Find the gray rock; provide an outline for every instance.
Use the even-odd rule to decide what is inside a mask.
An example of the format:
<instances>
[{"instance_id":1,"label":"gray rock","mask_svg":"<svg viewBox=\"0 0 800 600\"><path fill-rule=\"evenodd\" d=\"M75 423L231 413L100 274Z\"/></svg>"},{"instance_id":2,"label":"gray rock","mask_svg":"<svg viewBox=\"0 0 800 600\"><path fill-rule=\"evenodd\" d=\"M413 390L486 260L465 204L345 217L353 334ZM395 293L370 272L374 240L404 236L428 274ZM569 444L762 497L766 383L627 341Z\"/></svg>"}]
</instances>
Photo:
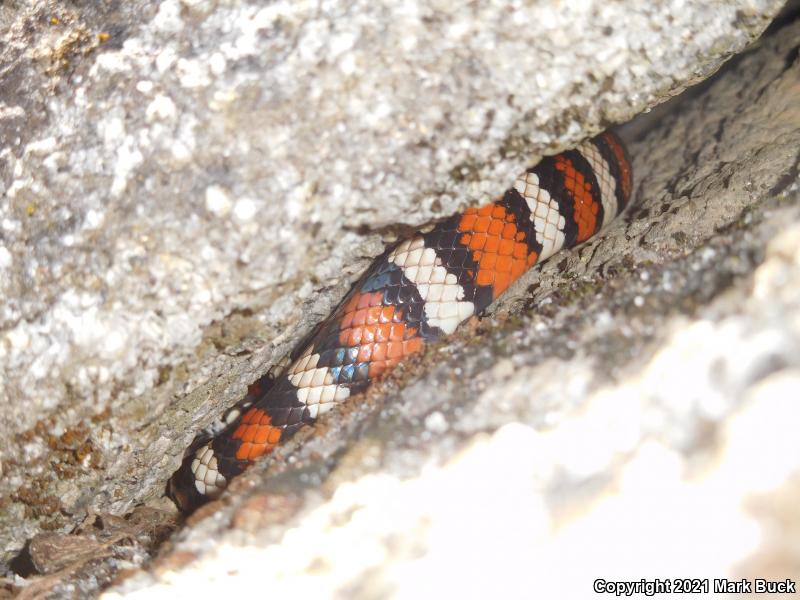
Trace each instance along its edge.
<instances>
[{"instance_id":1,"label":"gray rock","mask_svg":"<svg viewBox=\"0 0 800 600\"><path fill-rule=\"evenodd\" d=\"M0 295L0 400L4 407L1 423L0 558L10 560L37 531L69 530L91 509L124 512L138 502L158 497L194 433L242 395L245 386L279 358L342 296L354 276L405 226L416 226L503 190L516 172L545 152L561 149L613 122L622 122L708 75L760 33L780 6L777 0L740 0L723 3L665 1L440 5L294 2L276 3L165 0L81 5L52 2L0 6L0 140Z\"/></svg>"},{"instance_id":2,"label":"gray rock","mask_svg":"<svg viewBox=\"0 0 800 600\"><path fill-rule=\"evenodd\" d=\"M797 483L800 472L800 438L796 435L797 393L800 385L800 106L796 101L800 80L800 22L794 22L740 58L695 97L667 104L652 128L630 143L638 182L633 209L601 238L554 260L519 283L477 328L437 347L368 394L365 402L321 419L317 427L234 481L227 496L195 517L174 548L151 569L107 594L107 598L170 598L179 595L236 593L269 585L269 594L315 597L585 597L592 593L595 578L636 581L654 572L685 577L792 577L797 571Z\"/></svg>"}]
</instances>

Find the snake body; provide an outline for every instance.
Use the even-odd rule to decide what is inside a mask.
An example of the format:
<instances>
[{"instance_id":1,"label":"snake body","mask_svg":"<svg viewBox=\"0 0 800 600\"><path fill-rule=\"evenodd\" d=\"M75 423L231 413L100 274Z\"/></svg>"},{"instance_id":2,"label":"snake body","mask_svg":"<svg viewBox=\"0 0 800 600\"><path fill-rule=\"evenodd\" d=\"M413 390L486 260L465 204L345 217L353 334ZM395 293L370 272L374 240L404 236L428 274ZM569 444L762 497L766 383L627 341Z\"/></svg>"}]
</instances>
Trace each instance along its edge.
<instances>
[{"instance_id":1,"label":"snake body","mask_svg":"<svg viewBox=\"0 0 800 600\"><path fill-rule=\"evenodd\" d=\"M455 330L460 323L483 310L528 269L562 249L582 243L611 222L627 205L632 189L632 171L625 149L616 134L605 132L571 150L546 158L519 176L502 197L484 207L467 209L393 246L374 262L337 308L294 353L295 359L270 385L254 386L236 418L226 428L188 454L170 482L171 495L186 511L220 495L230 481L257 458L270 452L276 445L341 402L364 390L374 378L387 373L405 357L422 351L426 344Z\"/></svg>"}]
</instances>

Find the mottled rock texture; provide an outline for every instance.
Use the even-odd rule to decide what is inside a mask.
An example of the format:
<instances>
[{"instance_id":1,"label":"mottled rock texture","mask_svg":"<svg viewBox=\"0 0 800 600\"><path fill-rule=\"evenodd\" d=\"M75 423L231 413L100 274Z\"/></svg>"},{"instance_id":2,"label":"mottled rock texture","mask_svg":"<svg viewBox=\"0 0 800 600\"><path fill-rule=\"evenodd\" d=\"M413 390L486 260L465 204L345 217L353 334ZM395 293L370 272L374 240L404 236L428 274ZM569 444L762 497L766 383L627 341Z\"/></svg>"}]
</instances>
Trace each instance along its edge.
<instances>
[{"instance_id":1,"label":"mottled rock texture","mask_svg":"<svg viewBox=\"0 0 800 600\"><path fill-rule=\"evenodd\" d=\"M36 532L69 530L91 510L124 512L138 502L158 496L196 430L212 420L342 296L354 276L399 232L504 190L515 173L546 151L560 150L614 122L624 121L715 71L723 61L758 36L782 3L777 0L475 3L311 2L111 1L95 3L17 2L0 4L0 296L0 440L0 558L9 561ZM544 270L537 291L526 294L524 285L498 310L516 315L517 305L547 303L542 295L567 281L559 272L604 274L603 262L630 270L645 260L658 262L699 245L714 229L701 210L713 196L705 186L741 185L747 159L718 145L727 127L698 116L696 125L684 124L683 145L653 144L640 171L640 190L661 190L661 205L645 196L640 211L665 209L660 228L646 218ZM779 121L768 117L748 139L756 158L771 157ZM758 187L715 209L734 221L745 205L767 195ZM440 397L427 394L409 414L424 414L428 402L446 402L446 384ZM565 336L548 351L575 352L576 339ZM627 236L647 241L636 253L626 253ZM729 166L728 179L710 179L722 160ZM675 170L676 147L688 166ZM406 393L427 390L419 380ZM772 166L763 177L779 177Z\"/></svg>"},{"instance_id":2,"label":"mottled rock texture","mask_svg":"<svg viewBox=\"0 0 800 600\"><path fill-rule=\"evenodd\" d=\"M108 598L171 598L177 593L243 594L268 582L270 594L316 597L590 597L594 579L635 580L645 577L795 578L799 571L797 502L800 477L800 439L796 433L797 393L800 385L800 72L800 20L776 32L691 97L666 104L640 136L637 122L627 130L638 180L633 209L602 238L557 258L516 286L488 319L404 368L402 376L367 394L367 403L322 420L316 431L234 481L230 495L195 516L172 550L149 570L116 589Z\"/></svg>"}]
</instances>

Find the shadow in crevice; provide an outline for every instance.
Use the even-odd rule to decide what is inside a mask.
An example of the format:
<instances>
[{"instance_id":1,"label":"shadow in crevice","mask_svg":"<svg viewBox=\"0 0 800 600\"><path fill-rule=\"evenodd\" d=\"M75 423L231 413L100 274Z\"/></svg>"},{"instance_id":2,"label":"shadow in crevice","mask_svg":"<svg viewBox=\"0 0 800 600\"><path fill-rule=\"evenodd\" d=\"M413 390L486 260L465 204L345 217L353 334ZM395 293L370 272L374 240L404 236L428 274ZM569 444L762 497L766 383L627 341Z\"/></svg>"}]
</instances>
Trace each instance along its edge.
<instances>
[{"instance_id":1,"label":"shadow in crevice","mask_svg":"<svg viewBox=\"0 0 800 600\"><path fill-rule=\"evenodd\" d=\"M26 578L39 574L34 564L30 551L31 540L28 540L25 545L15 557L9 561L9 567L11 571L22 578Z\"/></svg>"}]
</instances>

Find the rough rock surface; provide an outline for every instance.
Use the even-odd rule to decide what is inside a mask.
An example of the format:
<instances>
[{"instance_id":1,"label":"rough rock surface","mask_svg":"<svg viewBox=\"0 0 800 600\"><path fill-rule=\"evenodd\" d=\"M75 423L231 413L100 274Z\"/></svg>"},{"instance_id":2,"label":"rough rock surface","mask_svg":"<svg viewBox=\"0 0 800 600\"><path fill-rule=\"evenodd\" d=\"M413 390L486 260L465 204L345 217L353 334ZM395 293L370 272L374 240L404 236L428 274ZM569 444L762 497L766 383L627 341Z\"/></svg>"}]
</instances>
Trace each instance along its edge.
<instances>
[{"instance_id":1,"label":"rough rock surface","mask_svg":"<svg viewBox=\"0 0 800 600\"><path fill-rule=\"evenodd\" d=\"M563 148L613 122L624 121L710 73L760 33L780 6L780 0L682 1L472 3L276 2L190 0L66 3L51 1L0 4L0 296L0 440L0 560L10 560L36 531L64 531L79 522L89 509L122 513L141 500L158 496L195 432L231 403L345 292L349 281L403 224L417 225L504 189L514 174L544 151Z\"/></svg>"},{"instance_id":2,"label":"rough rock surface","mask_svg":"<svg viewBox=\"0 0 800 600\"><path fill-rule=\"evenodd\" d=\"M238 595L269 582L269 594L316 597L444 596L449 597L584 597L592 594L593 579L624 580L659 577L795 578L799 570L797 501L800 482L800 437L796 435L797 391L800 387L800 224L800 20L777 31L694 96L665 106L631 146L637 180L634 209L604 236L528 275L482 323L440 346L367 395L367 401L322 419L313 436L303 436L235 481L230 494L200 512L153 569L129 579L106 597L165 598L196 593Z\"/></svg>"}]
</instances>

